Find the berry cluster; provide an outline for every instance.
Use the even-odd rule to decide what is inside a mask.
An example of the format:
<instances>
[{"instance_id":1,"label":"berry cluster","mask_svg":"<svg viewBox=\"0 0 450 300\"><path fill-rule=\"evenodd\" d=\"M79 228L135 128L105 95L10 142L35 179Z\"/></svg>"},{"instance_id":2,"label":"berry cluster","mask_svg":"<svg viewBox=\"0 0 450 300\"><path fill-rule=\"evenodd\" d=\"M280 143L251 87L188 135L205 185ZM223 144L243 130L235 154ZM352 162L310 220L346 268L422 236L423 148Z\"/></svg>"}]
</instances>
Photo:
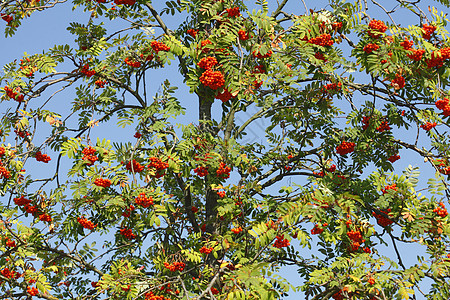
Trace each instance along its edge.
<instances>
[{"instance_id":1,"label":"berry cluster","mask_svg":"<svg viewBox=\"0 0 450 300\"><path fill-rule=\"evenodd\" d=\"M128 292L130 290L131 286L131 284L127 284L129 285L123 286L122 285L121 289L126 292Z\"/></svg>"},{"instance_id":2,"label":"berry cluster","mask_svg":"<svg viewBox=\"0 0 450 300\"><path fill-rule=\"evenodd\" d=\"M213 157L209 154L211 153L205 153L202 157L198 155L197 155L193 158L197 161L201 161L206 162ZM198 150L199 149L206 148L206 141L203 139L199 139L201 138L197 137L197 142L198 142L195 146L194 144L194 148Z\"/></svg>"},{"instance_id":3,"label":"berry cluster","mask_svg":"<svg viewBox=\"0 0 450 300\"><path fill-rule=\"evenodd\" d=\"M89 64L86 63L81 69L80 72L84 74L85 74L86 77L90 77L96 74L96 71L94 70L89 70Z\"/></svg>"},{"instance_id":4,"label":"berry cluster","mask_svg":"<svg viewBox=\"0 0 450 300\"><path fill-rule=\"evenodd\" d=\"M343 26L343 23L341 22L333 22L331 25L333 30L339 31Z\"/></svg>"},{"instance_id":5,"label":"berry cluster","mask_svg":"<svg viewBox=\"0 0 450 300\"><path fill-rule=\"evenodd\" d=\"M223 74L219 71L214 71L210 69L209 69L204 72L203 73L200 78L200 82L204 85L214 90L218 89L224 86L225 82L225 80Z\"/></svg>"},{"instance_id":6,"label":"berry cluster","mask_svg":"<svg viewBox=\"0 0 450 300\"><path fill-rule=\"evenodd\" d=\"M211 41L207 39L208 40L205 40L201 41L201 46L202 48L209 44L213 44L212 43Z\"/></svg>"},{"instance_id":7,"label":"berry cluster","mask_svg":"<svg viewBox=\"0 0 450 300\"><path fill-rule=\"evenodd\" d=\"M271 55L274 53L270 50L265 54L263 56L263 54L258 51L260 50L254 50L252 53L252 54L254 57L259 59L271 57Z\"/></svg>"},{"instance_id":8,"label":"berry cluster","mask_svg":"<svg viewBox=\"0 0 450 300\"><path fill-rule=\"evenodd\" d=\"M405 50L411 50L414 43L414 41L409 41L406 37L400 44L403 48Z\"/></svg>"},{"instance_id":9,"label":"berry cluster","mask_svg":"<svg viewBox=\"0 0 450 300\"><path fill-rule=\"evenodd\" d=\"M279 235L275 237L277 238L276 239L273 245L273 247L281 249L280 248L291 246L289 240L284 238L284 235Z\"/></svg>"},{"instance_id":10,"label":"berry cluster","mask_svg":"<svg viewBox=\"0 0 450 300\"><path fill-rule=\"evenodd\" d=\"M207 56L209 57L205 57L200 60L197 65L201 68L206 70L210 69L214 66L218 64L218 62L216 58L215 57Z\"/></svg>"},{"instance_id":11,"label":"berry cluster","mask_svg":"<svg viewBox=\"0 0 450 300\"><path fill-rule=\"evenodd\" d=\"M14 198L13 200L15 204L22 207L21 209L35 217L39 217L40 220L48 222L51 222L51 216L47 214L39 214L38 211L38 207L35 205L31 205L32 201L28 199L26 199L22 194L22 196L18 198Z\"/></svg>"},{"instance_id":12,"label":"berry cluster","mask_svg":"<svg viewBox=\"0 0 450 300\"><path fill-rule=\"evenodd\" d=\"M233 7L235 8L230 8L226 9L226 10L228 17L236 17L241 15L239 9L239 7Z\"/></svg>"},{"instance_id":13,"label":"berry cluster","mask_svg":"<svg viewBox=\"0 0 450 300\"><path fill-rule=\"evenodd\" d=\"M197 213L199 210L196 206L192 206L191 209L191 210L193 213Z\"/></svg>"},{"instance_id":14,"label":"berry cluster","mask_svg":"<svg viewBox=\"0 0 450 300\"><path fill-rule=\"evenodd\" d=\"M360 231L350 230L352 231L347 232L347 236L349 237L350 241L350 251L353 252L357 251L362 243L366 242L365 241L362 237L362 235Z\"/></svg>"},{"instance_id":15,"label":"berry cluster","mask_svg":"<svg viewBox=\"0 0 450 300\"><path fill-rule=\"evenodd\" d=\"M400 89L404 87L405 85L405 81L404 77L399 74L396 74L394 79L391 82L391 86L392 86L396 89Z\"/></svg>"},{"instance_id":16,"label":"berry cluster","mask_svg":"<svg viewBox=\"0 0 450 300\"><path fill-rule=\"evenodd\" d=\"M199 30L189 29L187 30L187 34L188 34L195 38L197 36L198 32L198 31Z\"/></svg>"},{"instance_id":17,"label":"berry cluster","mask_svg":"<svg viewBox=\"0 0 450 300\"><path fill-rule=\"evenodd\" d=\"M447 166L448 162L443 162L445 161L439 159L435 161L434 161L438 168L438 171L443 174L446 175L450 175L450 166Z\"/></svg>"},{"instance_id":18,"label":"berry cluster","mask_svg":"<svg viewBox=\"0 0 450 300\"><path fill-rule=\"evenodd\" d=\"M175 262L172 264L167 263L169 262L164 262L164 266L169 270L172 272L181 271L183 271L186 265L182 262Z\"/></svg>"},{"instance_id":19,"label":"berry cluster","mask_svg":"<svg viewBox=\"0 0 450 300\"><path fill-rule=\"evenodd\" d=\"M340 145L336 147L336 152L341 155L345 155L354 151L355 143L351 142L346 142L345 140L343 141L342 141Z\"/></svg>"},{"instance_id":20,"label":"berry cluster","mask_svg":"<svg viewBox=\"0 0 450 300\"><path fill-rule=\"evenodd\" d=\"M238 234L243 231L242 227L238 226L240 227L236 227L231 229L232 233L237 234Z\"/></svg>"},{"instance_id":21,"label":"berry cluster","mask_svg":"<svg viewBox=\"0 0 450 300\"><path fill-rule=\"evenodd\" d=\"M202 246L199 250L200 253L207 254L209 254L215 249L212 247L207 248L206 246Z\"/></svg>"},{"instance_id":22,"label":"berry cluster","mask_svg":"<svg viewBox=\"0 0 450 300\"><path fill-rule=\"evenodd\" d=\"M112 183L110 179L98 178L96 179L95 179L94 183L96 186L105 187L105 188L109 187Z\"/></svg>"},{"instance_id":23,"label":"berry cluster","mask_svg":"<svg viewBox=\"0 0 450 300\"><path fill-rule=\"evenodd\" d=\"M433 128L437 126L437 123L436 122L430 123L432 122L426 122L426 123L421 125L420 127L427 131L429 131Z\"/></svg>"},{"instance_id":24,"label":"berry cluster","mask_svg":"<svg viewBox=\"0 0 450 300\"><path fill-rule=\"evenodd\" d=\"M96 149L89 146L89 147L84 148L82 151L82 152L83 155L82 160L89 162L86 164L90 165L93 165L98 159L98 157L94 155L96 151Z\"/></svg>"},{"instance_id":25,"label":"berry cluster","mask_svg":"<svg viewBox=\"0 0 450 300\"><path fill-rule=\"evenodd\" d=\"M127 218L131 216L131 212L136 208L132 205L131 204L128 208L127 207L123 213L122 211L122 216L126 218Z\"/></svg>"},{"instance_id":26,"label":"berry cluster","mask_svg":"<svg viewBox=\"0 0 450 300\"><path fill-rule=\"evenodd\" d=\"M12 240L5 236L4 239L5 239L4 243L5 242L6 247L12 248L16 247L16 244L14 240Z\"/></svg>"},{"instance_id":27,"label":"berry cluster","mask_svg":"<svg viewBox=\"0 0 450 300\"><path fill-rule=\"evenodd\" d=\"M34 296L38 295L39 292L37 288L33 287L27 287L27 292L30 296Z\"/></svg>"},{"instance_id":28,"label":"berry cluster","mask_svg":"<svg viewBox=\"0 0 450 300\"><path fill-rule=\"evenodd\" d=\"M138 197L135 200L136 205L139 205L145 208L149 207L149 206L153 205L154 201L155 200L151 197L153 196L148 197L144 194L146 193L140 193Z\"/></svg>"},{"instance_id":29,"label":"berry cluster","mask_svg":"<svg viewBox=\"0 0 450 300\"><path fill-rule=\"evenodd\" d=\"M35 72L36 67L34 67L26 65L27 63L31 63L31 60L28 58L24 59L26 60L21 59L20 62L20 70L24 70L22 71L27 72L26 75L26 77L32 77L34 74L34 70Z\"/></svg>"},{"instance_id":30,"label":"berry cluster","mask_svg":"<svg viewBox=\"0 0 450 300\"><path fill-rule=\"evenodd\" d=\"M443 58L445 61L445 59L449 59L450 57L450 47L446 47L441 49L440 48L439 52Z\"/></svg>"},{"instance_id":31,"label":"berry cluster","mask_svg":"<svg viewBox=\"0 0 450 300\"><path fill-rule=\"evenodd\" d=\"M5 277L8 278L14 279L18 279L21 275L20 273L10 269L6 267L1 270L0 269L0 274Z\"/></svg>"},{"instance_id":32,"label":"berry cluster","mask_svg":"<svg viewBox=\"0 0 450 300\"><path fill-rule=\"evenodd\" d=\"M324 231L324 229L320 227L319 228L319 224L315 224L314 228L312 229L311 230L311 234L315 235L320 234ZM323 226L325 226L324 224Z\"/></svg>"},{"instance_id":33,"label":"berry cluster","mask_svg":"<svg viewBox=\"0 0 450 300\"><path fill-rule=\"evenodd\" d=\"M423 55L425 52L425 50L421 49L411 49L410 51L409 49L409 54L407 54L407 57L411 59L411 60L418 61L422 60Z\"/></svg>"},{"instance_id":34,"label":"berry cluster","mask_svg":"<svg viewBox=\"0 0 450 300\"><path fill-rule=\"evenodd\" d=\"M14 131L19 137L24 138L26 137L24 136L30 136L30 133L26 131L22 130L19 130L15 129Z\"/></svg>"},{"instance_id":35,"label":"berry cluster","mask_svg":"<svg viewBox=\"0 0 450 300\"><path fill-rule=\"evenodd\" d=\"M8 179L11 177L11 174L9 170L8 171L4 165L3 167L3 164L0 160L0 178L3 178L1 177Z\"/></svg>"},{"instance_id":36,"label":"berry cluster","mask_svg":"<svg viewBox=\"0 0 450 300\"><path fill-rule=\"evenodd\" d=\"M136 237L136 236L132 231L131 229L123 228L124 229L120 229L120 231L119 231L121 235L125 237L127 239L132 240L130 239L135 239Z\"/></svg>"},{"instance_id":37,"label":"berry cluster","mask_svg":"<svg viewBox=\"0 0 450 300\"><path fill-rule=\"evenodd\" d=\"M344 297L342 293L342 290L340 290L338 291L332 295L332 298L336 300L344 300Z\"/></svg>"},{"instance_id":38,"label":"berry cluster","mask_svg":"<svg viewBox=\"0 0 450 300\"><path fill-rule=\"evenodd\" d=\"M170 49L170 47L169 47L163 43L158 41L152 41L151 44L152 49L157 53L160 51L169 51Z\"/></svg>"},{"instance_id":39,"label":"berry cluster","mask_svg":"<svg viewBox=\"0 0 450 300\"><path fill-rule=\"evenodd\" d=\"M44 214L46 213L39 215L39 220L41 220L41 221L50 223L52 220L51 216L48 214Z\"/></svg>"},{"instance_id":40,"label":"berry cluster","mask_svg":"<svg viewBox=\"0 0 450 300\"><path fill-rule=\"evenodd\" d=\"M145 294L145 300L172 300L170 299L160 295L154 295L152 291L151 291Z\"/></svg>"},{"instance_id":41,"label":"berry cluster","mask_svg":"<svg viewBox=\"0 0 450 300\"><path fill-rule=\"evenodd\" d=\"M228 101L232 98L233 98L232 94L227 90L229 89L224 88L223 91L218 93L215 98L220 100L224 103Z\"/></svg>"},{"instance_id":42,"label":"berry cluster","mask_svg":"<svg viewBox=\"0 0 450 300\"><path fill-rule=\"evenodd\" d=\"M314 54L314 57L319 60L321 60L325 62L327 61L327 60L324 55L323 53L319 52L318 52Z\"/></svg>"},{"instance_id":43,"label":"berry cluster","mask_svg":"<svg viewBox=\"0 0 450 300\"><path fill-rule=\"evenodd\" d=\"M223 179L227 179L231 176L230 175L231 168L227 166L224 162L221 162L219 166L219 167L216 172L217 176L218 177Z\"/></svg>"},{"instance_id":44,"label":"berry cluster","mask_svg":"<svg viewBox=\"0 0 450 300\"><path fill-rule=\"evenodd\" d=\"M91 221L87 219L84 217L78 217L77 220L80 225L84 228L91 230L91 231L94 230L97 225L98 224L95 224Z\"/></svg>"},{"instance_id":45,"label":"berry cluster","mask_svg":"<svg viewBox=\"0 0 450 300\"><path fill-rule=\"evenodd\" d=\"M428 40L432 37L431 36L437 28L438 27L426 24L423 24L422 29L422 37L427 40Z\"/></svg>"},{"instance_id":46,"label":"berry cluster","mask_svg":"<svg viewBox=\"0 0 450 300\"><path fill-rule=\"evenodd\" d=\"M255 67L252 73L255 74L262 74L266 73L266 70L264 65L259 65L255 66Z\"/></svg>"},{"instance_id":47,"label":"berry cluster","mask_svg":"<svg viewBox=\"0 0 450 300\"><path fill-rule=\"evenodd\" d=\"M220 198L224 198L226 196L226 192L224 191L218 191L217 194Z\"/></svg>"},{"instance_id":48,"label":"berry cluster","mask_svg":"<svg viewBox=\"0 0 450 300\"><path fill-rule=\"evenodd\" d=\"M107 83L107 82L108 81L99 79L94 82L95 84L98 88L104 88Z\"/></svg>"},{"instance_id":49,"label":"berry cluster","mask_svg":"<svg viewBox=\"0 0 450 300\"><path fill-rule=\"evenodd\" d=\"M431 54L431 58L426 60L427 68L434 68L434 67L438 68L442 67L444 62L444 58L442 56L439 51L433 51Z\"/></svg>"},{"instance_id":50,"label":"berry cluster","mask_svg":"<svg viewBox=\"0 0 450 300\"><path fill-rule=\"evenodd\" d=\"M117 5L134 5L136 1L137 0L114 0L114 3Z\"/></svg>"},{"instance_id":51,"label":"berry cluster","mask_svg":"<svg viewBox=\"0 0 450 300\"><path fill-rule=\"evenodd\" d=\"M201 41L200 45L201 47L199 48L202 48L202 53L208 53L210 49L208 48L204 48L207 46L205 45L212 44L212 42L211 41L207 39L208 40L205 40Z\"/></svg>"},{"instance_id":52,"label":"berry cluster","mask_svg":"<svg viewBox=\"0 0 450 300\"><path fill-rule=\"evenodd\" d=\"M370 21L368 26L370 30L368 31L369 35L373 38L377 38L381 37L382 33L384 33L388 28L384 23L383 21L377 20L373 20L371 21Z\"/></svg>"},{"instance_id":53,"label":"berry cluster","mask_svg":"<svg viewBox=\"0 0 450 300\"><path fill-rule=\"evenodd\" d=\"M392 164L393 163L401 158L400 157L398 154L393 154L395 155L391 155L388 159L388 162L389 160Z\"/></svg>"},{"instance_id":54,"label":"berry cluster","mask_svg":"<svg viewBox=\"0 0 450 300\"><path fill-rule=\"evenodd\" d=\"M324 177L325 175L324 171L323 170L319 172L313 171L313 174L318 176L320 177ZM330 172L334 172L336 169L336 165L333 164L330 168L326 169L326 171ZM292 169L292 167L287 168L287 167L284 168L289 171ZM323 208L328 208L328 206L327 206Z\"/></svg>"},{"instance_id":55,"label":"berry cluster","mask_svg":"<svg viewBox=\"0 0 450 300\"><path fill-rule=\"evenodd\" d=\"M446 60L450 58L450 49L448 46L447 48L443 48L437 51L433 51L431 54L431 58L426 60L427 67L430 68L436 67L439 68L443 66L444 60Z\"/></svg>"},{"instance_id":56,"label":"berry cluster","mask_svg":"<svg viewBox=\"0 0 450 300\"><path fill-rule=\"evenodd\" d=\"M144 56L144 53L142 53L138 56L141 56L139 57L146 61L150 61L153 60L154 56L153 54L147 54L146 52Z\"/></svg>"},{"instance_id":57,"label":"berry cluster","mask_svg":"<svg viewBox=\"0 0 450 300\"><path fill-rule=\"evenodd\" d=\"M308 43L324 47L327 46L331 46L335 43L334 42L331 38L331 35L329 34L322 34L314 38L309 39L308 42Z\"/></svg>"},{"instance_id":58,"label":"berry cluster","mask_svg":"<svg viewBox=\"0 0 450 300\"><path fill-rule=\"evenodd\" d=\"M8 27L13 20L13 16L12 16L8 14L1 13L0 16L2 17L0 18L7 22Z\"/></svg>"},{"instance_id":59,"label":"berry cluster","mask_svg":"<svg viewBox=\"0 0 450 300\"><path fill-rule=\"evenodd\" d=\"M240 40L244 41L249 39L249 36L245 30L241 29L238 31L238 35L239 39Z\"/></svg>"},{"instance_id":60,"label":"berry cluster","mask_svg":"<svg viewBox=\"0 0 450 300\"><path fill-rule=\"evenodd\" d=\"M35 157L38 162L42 162L47 163L52 159L46 154L42 154L39 150L37 153L36 151Z\"/></svg>"},{"instance_id":61,"label":"berry cluster","mask_svg":"<svg viewBox=\"0 0 450 300\"><path fill-rule=\"evenodd\" d=\"M389 218L385 216L389 216L389 214L391 211L391 209L387 209L386 211L382 210L379 211L383 214L381 214L375 213L377 212L372 212L372 215L376 218L377 222L377 224L383 227L385 227L391 225L393 222L394 221Z\"/></svg>"},{"instance_id":62,"label":"berry cluster","mask_svg":"<svg viewBox=\"0 0 450 300\"><path fill-rule=\"evenodd\" d=\"M394 184L386 186L383 190L382 188L382 193L384 194L388 193L389 190L397 191L398 190L395 183Z\"/></svg>"},{"instance_id":63,"label":"berry cluster","mask_svg":"<svg viewBox=\"0 0 450 300\"><path fill-rule=\"evenodd\" d=\"M134 159L133 160L127 163L126 165L126 169L131 172L139 173L143 171L144 170L144 166L142 165Z\"/></svg>"},{"instance_id":64,"label":"berry cluster","mask_svg":"<svg viewBox=\"0 0 450 300\"><path fill-rule=\"evenodd\" d=\"M169 167L169 164L156 157L151 157L149 158L150 162L148 165L149 170L151 168L155 169L155 175L153 175L153 177L158 178L162 177L166 173L163 171Z\"/></svg>"},{"instance_id":65,"label":"berry cluster","mask_svg":"<svg viewBox=\"0 0 450 300\"><path fill-rule=\"evenodd\" d=\"M19 91L20 93L20 88L17 88L18 92L16 92L12 89L5 85L4 90L6 94L9 98L14 100L18 102L20 102L24 101L24 95L22 94L18 94Z\"/></svg>"},{"instance_id":66,"label":"berry cluster","mask_svg":"<svg viewBox=\"0 0 450 300\"><path fill-rule=\"evenodd\" d=\"M390 124L386 121L382 121L380 125L375 129L379 132L389 131L392 128L388 125Z\"/></svg>"},{"instance_id":67,"label":"berry cluster","mask_svg":"<svg viewBox=\"0 0 450 300\"><path fill-rule=\"evenodd\" d=\"M327 93L335 92L340 90L342 86L343 85L339 82L340 83L331 83L327 84L323 87L322 92Z\"/></svg>"},{"instance_id":68,"label":"berry cluster","mask_svg":"<svg viewBox=\"0 0 450 300\"><path fill-rule=\"evenodd\" d=\"M438 109L443 110L443 115L446 116L450 116L450 109L449 100L448 98L444 98L436 101L435 104Z\"/></svg>"},{"instance_id":69,"label":"berry cluster","mask_svg":"<svg viewBox=\"0 0 450 300\"><path fill-rule=\"evenodd\" d=\"M371 54L374 51L378 50L380 47L379 45L372 43L370 43L366 45L363 49L363 51L367 53L367 54Z\"/></svg>"},{"instance_id":70,"label":"berry cluster","mask_svg":"<svg viewBox=\"0 0 450 300\"><path fill-rule=\"evenodd\" d=\"M203 177L209 174L208 172L208 168L206 167L200 166L196 168L195 167L194 171L199 177Z\"/></svg>"},{"instance_id":71,"label":"berry cluster","mask_svg":"<svg viewBox=\"0 0 450 300\"><path fill-rule=\"evenodd\" d=\"M448 213L443 202L439 202L439 206L434 209L433 208L433 212L435 212L439 217L443 218L447 216L448 214Z\"/></svg>"},{"instance_id":72,"label":"berry cluster","mask_svg":"<svg viewBox=\"0 0 450 300\"><path fill-rule=\"evenodd\" d=\"M36 216L38 211L38 209L36 205L27 205L24 207L26 212L32 214L34 216Z\"/></svg>"},{"instance_id":73,"label":"berry cluster","mask_svg":"<svg viewBox=\"0 0 450 300\"><path fill-rule=\"evenodd\" d=\"M256 80L252 82L252 85L254 89L259 89L262 85L263 82L261 81L256 81Z\"/></svg>"},{"instance_id":74,"label":"berry cluster","mask_svg":"<svg viewBox=\"0 0 450 300\"><path fill-rule=\"evenodd\" d=\"M124 61L126 65L127 63L127 65L132 67L137 68L141 67L141 62L137 61L133 61L132 58L128 57L124 59Z\"/></svg>"},{"instance_id":75,"label":"berry cluster","mask_svg":"<svg viewBox=\"0 0 450 300\"><path fill-rule=\"evenodd\" d=\"M20 206L24 206L29 205L32 201L28 199L26 199L22 194L22 196L18 198L14 198L13 200L16 205Z\"/></svg>"}]
</instances>

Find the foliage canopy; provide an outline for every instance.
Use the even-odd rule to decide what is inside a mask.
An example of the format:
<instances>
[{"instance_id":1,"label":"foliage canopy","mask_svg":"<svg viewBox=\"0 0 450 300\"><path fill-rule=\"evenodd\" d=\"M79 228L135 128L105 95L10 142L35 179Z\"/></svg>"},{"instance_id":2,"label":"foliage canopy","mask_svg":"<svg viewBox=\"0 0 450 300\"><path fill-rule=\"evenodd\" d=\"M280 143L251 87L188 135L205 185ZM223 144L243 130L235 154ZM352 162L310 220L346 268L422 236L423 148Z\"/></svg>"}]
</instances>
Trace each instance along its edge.
<instances>
[{"instance_id":1,"label":"foliage canopy","mask_svg":"<svg viewBox=\"0 0 450 300\"><path fill-rule=\"evenodd\" d=\"M447 16L434 7L426 8L422 1L397 0L385 7L375 1L330 0L321 10L310 9L306 0L300 10L296 1L183 0L158 3L158 9L148 0L73 0L71 4L56 0L7 1L0 3L1 18L5 21L7 37L20 30L21 20L61 5L71 5L91 17L86 24L72 22L67 30L75 36L72 44L57 46L6 65L1 78L0 215L0 299L176 299L279 299L294 291L301 291L307 299L416 299L421 294L428 299L450 299L450 228L447 210L450 146L448 131L450 111L449 97L450 49ZM402 171L393 168L401 156L423 158L428 164L428 179L411 166ZM195 102L185 95L178 99L177 88L166 68L173 63ZM283 272L292 268L304 283L295 287ZM128 137L120 142L111 142L119 131L115 127L127 129ZM156 95L149 95L159 78L164 78ZM261 119L270 125L263 129L255 127ZM438 1L437 6L449 8L449 1ZM406 244L420 255L404 252ZM248 138L253 129L259 138Z\"/></svg>"}]
</instances>

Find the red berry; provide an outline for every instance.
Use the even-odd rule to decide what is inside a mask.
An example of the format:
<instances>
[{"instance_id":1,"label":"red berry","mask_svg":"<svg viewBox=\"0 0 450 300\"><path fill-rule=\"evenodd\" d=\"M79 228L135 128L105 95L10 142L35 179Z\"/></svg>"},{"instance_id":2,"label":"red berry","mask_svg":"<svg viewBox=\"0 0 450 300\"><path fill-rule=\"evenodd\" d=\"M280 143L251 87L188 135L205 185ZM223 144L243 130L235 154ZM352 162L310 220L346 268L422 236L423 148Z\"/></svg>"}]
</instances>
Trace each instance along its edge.
<instances>
[{"instance_id":1,"label":"red berry","mask_svg":"<svg viewBox=\"0 0 450 300\"><path fill-rule=\"evenodd\" d=\"M369 35L373 38L377 38L381 37L382 33L384 33L388 28L384 23L383 21L377 20L371 20L368 26L370 30L368 31Z\"/></svg>"},{"instance_id":2,"label":"red berry","mask_svg":"<svg viewBox=\"0 0 450 300\"><path fill-rule=\"evenodd\" d=\"M346 142L345 140L343 141L342 141L340 145L336 147L336 152L341 155L345 155L354 151L355 143L351 142Z\"/></svg>"},{"instance_id":3,"label":"red berry","mask_svg":"<svg viewBox=\"0 0 450 300\"><path fill-rule=\"evenodd\" d=\"M218 71L214 71L210 69L207 69L201 76L200 78L200 82L204 85L214 90L218 89L224 86L225 82L225 81L224 77L222 73Z\"/></svg>"},{"instance_id":4,"label":"red berry","mask_svg":"<svg viewBox=\"0 0 450 300\"><path fill-rule=\"evenodd\" d=\"M363 51L367 53L367 54L371 54L374 51L378 50L380 47L379 45L372 43L370 43L366 45L363 49Z\"/></svg>"},{"instance_id":5,"label":"red berry","mask_svg":"<svg viewBox=\"0 0 450 300\"><path fill-rule=\"evenodd\" d=\"M102 178L98 178L96 179L95 179L94 183L95 185L107 188L108 187L112 184L111 180Z\"/></svg>"},{"instance_id":6,"label":"red berry","mask_svg":"<svg viewBox=\"0 0 450 300\"><path fill-rule=\"evenodd\" d=\"M424 39L428 40L432 37L431 36L437 28L436 26L428 25L429 24L424 24L422 27L422 35Z\"/></svg>"},{"instance_id":7,"label":"red berry","mask_svg":"<svg viewBox=\"0 0 450 300\"><path fill-rule=\"evenodd\" d=\"M322 34L318 36L309 40L308 39L308 43L313 44L324 47L327 46L331 46L335 43L334 42L331 38L331 35L329 34Z\"/></svg>"}]
</instances>

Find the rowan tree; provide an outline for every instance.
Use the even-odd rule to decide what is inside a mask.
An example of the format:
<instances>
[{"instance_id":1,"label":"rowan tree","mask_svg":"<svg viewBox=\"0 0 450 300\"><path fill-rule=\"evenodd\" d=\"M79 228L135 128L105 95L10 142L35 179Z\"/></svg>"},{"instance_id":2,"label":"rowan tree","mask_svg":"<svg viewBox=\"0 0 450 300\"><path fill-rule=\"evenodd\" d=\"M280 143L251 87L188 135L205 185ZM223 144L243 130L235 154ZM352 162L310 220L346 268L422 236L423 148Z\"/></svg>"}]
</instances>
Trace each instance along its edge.
<instances>
[{"instance_id":1,"label":"rowan tree","mask_svg":"<svg viewBox=\"0 0 450 300\"><path fill-rule=\"evenodd\" d=\"M159 2L139 0L7 1L0 3L0 10L7 37L14 34L24 20L59 6L68 5L90 16L86 24L72 22L67 29L74 35L73 44L58 45L41 53L29 54L5 66L1 79L0 216L0 299L279 299L300 290L306 299L450 299L450 229L447 209L450 148L448 133L450 110L449 87L450 46L446 15L426 1L397 0L383 6L374 0L352 2L333 0L320 8L312 1L272 1L208 0ZM269 124L266 129L255 129L260 138L249 140L246 135L260 119ZM292 275L282 276L290 267L304 283L294 287ZM129 137L113 143L119 128L124 128ZM179 95L174 82L189 88L190 95ZM407 157L412 165L403 170L394 167ZM415 166L420 159L427 163L422 177ZM166 72L170 64L178 66L177 74ZM450 2L442 0L435 4L447 10Z\"/></svg>"}]
</instances>

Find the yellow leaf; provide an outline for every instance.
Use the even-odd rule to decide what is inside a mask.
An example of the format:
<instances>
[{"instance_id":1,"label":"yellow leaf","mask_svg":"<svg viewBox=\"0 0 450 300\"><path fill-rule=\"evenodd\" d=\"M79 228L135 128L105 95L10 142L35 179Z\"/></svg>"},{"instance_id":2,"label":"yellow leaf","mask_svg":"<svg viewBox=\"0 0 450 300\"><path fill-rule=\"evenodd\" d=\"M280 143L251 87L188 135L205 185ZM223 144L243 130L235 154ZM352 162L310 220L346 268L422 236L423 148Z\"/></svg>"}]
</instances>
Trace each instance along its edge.
<instances>
[{"instance_id":1,"label":"yellow leaf","mask_svg":"<svg viewBox=\"0 0 450 300\"><path fill-rule=\"evenodd\" d=\"M411 222L415 220L412 214L411 215L409 211L405 211L401 213L403 218L407 220L409 222Z\"/></svg>"},{"instance_id":2,"label":"yellow leaf","mask_svg":"<svg viewBox=\"0 0 450 300\"><path fill-rule=\"evenodd\" d=\"M46 118L46 122L47 122L51 125L56 125L54 126L59 127L62 123L61 121L56 119L55 116L49 116L49 114Z\"/></svg>"},{"instance_id":3,"label":"yellow leaf","mask_svg":"<svg viewBox=\"0 0 450 300\"><path fill-rule=\"evenodd\" d=\"M90 127L98 126L99 122L100 121L95 120L91 120L88 124L89 128Z\"/></svg>"},{"instance_id":4,"label":"yellow leaf","mask_svg":"<svg viewBox=\"0 0 450 300\"><path fill-rule=\"evenodd\" d=\"M223 244L223 245L225 249L229 249L230 248L230 244L227 239L224 239Z\"/></svg>"}]
</instances>

